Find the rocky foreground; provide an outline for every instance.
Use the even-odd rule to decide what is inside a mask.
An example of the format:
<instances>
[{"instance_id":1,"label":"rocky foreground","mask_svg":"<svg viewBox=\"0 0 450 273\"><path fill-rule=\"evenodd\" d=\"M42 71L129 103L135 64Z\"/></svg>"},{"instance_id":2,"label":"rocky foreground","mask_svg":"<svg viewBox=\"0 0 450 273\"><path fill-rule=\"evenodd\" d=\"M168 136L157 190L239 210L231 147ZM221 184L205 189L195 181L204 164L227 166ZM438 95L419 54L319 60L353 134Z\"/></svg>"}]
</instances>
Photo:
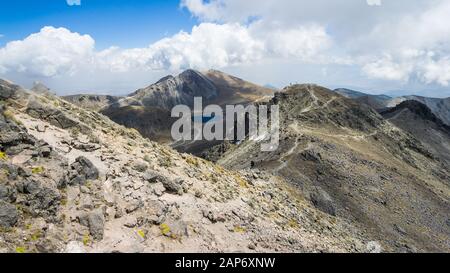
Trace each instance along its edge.
<instances>
[{"instance_id":1,"label":"rocky foreground","mask_svg":"<svg viewBox=\"0 0 450 273\"><path fill-rule=\"evenodd\" d=\"M380 251L380 245L351 223L323 212L310 205L301 192L280 178L261 171L230 171L214 164L186 154L180 154L169 148L144 139L138 132L117 125L101 114L81 109L50 94L27 91L7 81L0 82L0 252L217 252L347 252Z\"/></svg>"}]
</instances>

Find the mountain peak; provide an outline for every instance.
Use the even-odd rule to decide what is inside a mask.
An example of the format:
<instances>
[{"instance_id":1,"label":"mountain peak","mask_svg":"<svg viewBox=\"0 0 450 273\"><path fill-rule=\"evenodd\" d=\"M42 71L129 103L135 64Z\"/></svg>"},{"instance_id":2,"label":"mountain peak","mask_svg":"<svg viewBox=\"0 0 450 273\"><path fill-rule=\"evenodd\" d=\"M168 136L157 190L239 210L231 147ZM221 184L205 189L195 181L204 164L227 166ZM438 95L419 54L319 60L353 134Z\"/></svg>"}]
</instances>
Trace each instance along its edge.
<instances>
[{"instance_id":1,"label":"mountain peak","mask_svg":"<svg viewBox=\"0 0 450 273\"><path fill-rule=\"evenodd\" d=\"M164 82L175 78L173 75L168 75L164 77L157 81L156 84Z\"/></svg>"}]
</instances>

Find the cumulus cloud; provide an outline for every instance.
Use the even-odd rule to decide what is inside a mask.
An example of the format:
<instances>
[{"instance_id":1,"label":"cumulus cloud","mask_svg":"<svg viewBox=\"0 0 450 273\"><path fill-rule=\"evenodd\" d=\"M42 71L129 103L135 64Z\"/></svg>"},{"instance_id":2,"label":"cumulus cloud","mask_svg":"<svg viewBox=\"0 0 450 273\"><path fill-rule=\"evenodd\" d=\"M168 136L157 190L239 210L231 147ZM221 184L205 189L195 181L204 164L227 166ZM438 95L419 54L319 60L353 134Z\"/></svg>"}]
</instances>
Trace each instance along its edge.
<instances>
[{"instance_id":1,"label":"cumulus cloud","mask_svg":"<svg viewBox=\"0 0 450 273\"><path fill-rule=\"evenodd\" d=\"M332 62L345 62L352 65L358 65L368 78L396 81L405 83L412 78L418 79L425 83L437 83L441 85L448 85L447 66L450 55L450 28L448 28L448 14L450 14L450 1L442 0L401 0L386 2L379 0L345 0L337 1L319 0L315 1L295 0L269 0L265 1L251 0L244 1L234 0L183 0L181 4L200 20L225 23L236 22L247 24L253 18L258 18L259 22L266 25L276 22L279 26L278 30L271 33L277 37L273 39L280 42L271 47L283 57L288 57L290 52L299 52L295 47L295 43L288 43L290 47L282 47L283 42L297 35L286 27L292 25L307 25L313 23L323 29L329 28L333 30L331 35L327 32L326 39L313 39L319 44L314 44L306 41L302 42L302 56L308 55L305 49L322 48L326 44L330 50L320 57L328 58ZM313 57L323 64L323 59L318 58L317 54ZM372 9L371 6L382 6L382 9ZM272 44L267 42L266 47ZM281 48L277 50L279 44ZM431 58L430 53L434 54Z\"/></svg>"},{"instance_id":2,"label":"cumulus cloud","mask_svg":"<svg viewBox=\"0 0 450 273\"><path fill-rule=\"evenodd\" d=\"M446 1L442 1L437 4L419 13L406 15L398 19L380 23L366 37L362 37L356 44L363 48L368 47L372 49L371 55L379 60L367 63L364 67L364 72L371 77L390 80L400 80L404 81L412 77L416 78L427 84L436 83L444 86L448 86L450 79L449 67L450 51L450 30L448 27L448 14L450 14L450 2Z\"/></svg>"},{"instance_id":3,"label":"cumulus cloud","mask_svg":"<svg viewBox=\"0 0 450 273\"><path fill-rule=\"evenodd\" d=\"M40 32L29 36L23 40L10 42L3 48L0 49L0 71L6 72L11 71L32 75L40 75L48 77L56 76L62 74L68 74L75 73L77 68L83 63L91 62L92 55L95 43L93 39L88 35L82 35L71 32L65 28L43 27Z\"/></svg>"},{"instance_id":4,"label":"cumulus cloud","mask_svg":"<svg viewBox=\"0 0 450 273\"><path fill-rule=\"evenodd\" d=\"M81 0L66 0L67 4L71 6L75 6L73 5L80 6L81 4Z\"/></svg>"},{"instance_id":5,"label":"cumulus cloud","mask_svg":"<svg viewBox=\"0 0 450 273\"><path fill-rule=\"evenodd\" d=\"M240 69L245 66L250 71L267 71L270 76L275 63L279 64L278 69L286 69L282 75L286 74L287 84L300 76L295 73L294 64L301 69L312 67L311 71L327 71L327 78L321 73L311 81L327 79L332 75L344 75L348 70L353 74L347 78L360 82L394 82L402 87L413 80L422 84L448 86L450 82L450 32L448 15L450 11L450 0L399 0L393 1L371 0L264 0L181 0L180 5L191 13L199 22L190 32L183 31L144 47L127 49L111 47L101 51L95 49L95 42L92 37L71 32L67 29L45 27L39 32L19 41L10 42L0 50L0 73L18 73L22 75L38 75L48 77L77 74L81 71L105 75L109 73L127 73L148 75L148 71L164 74L188 68L200 69Z\"/></svg>"},{"instance_id":6,"label":"cumulus cloud","mask_svg":"<svg viewBox=\"0 0 450 273\"><path fill-rule=\"evenodd\" d=\"M286 57L304 60L311 60L330 44L329 38L324 29L318 26L301 26L282 31L275 29L261 33L258 28L251 28L238 24L225 24L203 23L194 27L190 33L181 32L171 37L163 39L145 48L123 49L116 47L112 47L102 51L95 51L95 41L88 35L81 35L64 28L44 27L39 33L33 34L23 40L8 43L4 48L0 49L0 68L3 72L8 71L13 71L25 74L38 75L49 77L75 73L82 68L109 70L115 72L126 72L134 70L168 70L173 71L190 68L201 69L220 68L242 64L249 64L267 58L281 58Z\"/></svg>"}]
</instances>

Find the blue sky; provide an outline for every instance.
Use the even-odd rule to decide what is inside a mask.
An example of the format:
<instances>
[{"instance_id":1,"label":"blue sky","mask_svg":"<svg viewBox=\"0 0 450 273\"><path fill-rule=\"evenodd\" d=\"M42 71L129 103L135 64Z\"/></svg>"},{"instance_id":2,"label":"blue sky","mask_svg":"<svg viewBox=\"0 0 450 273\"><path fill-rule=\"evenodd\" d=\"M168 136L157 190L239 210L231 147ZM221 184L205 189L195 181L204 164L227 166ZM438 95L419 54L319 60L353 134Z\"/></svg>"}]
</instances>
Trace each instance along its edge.
<instances>
[{"instance_id":1,"label":"blue sky","mask_svg":"<svg viewBox=\"0 0 450 273\"><path fill-rule=\"evenodd\" d=\"M0 47L9 41L23 39L31 33L36 33L44 26L64 27L74 32L87 33L96 39L97 49L102 49L114 45L126 48L144 46L154 42L165 36L170 36L182 30L189 31L198 21L185 9L180 8L180 0L83 0L80 6L75 5L69 6L65 0L42 0L36 1L24 0L2 1L0 12L0 32L3 36L0 40Z\"/></svg>"},{"instance_id":2,"label":"blue sky","mask_svg":"<svg viewBox=\"0 0 450 273\"><path fill-rule=\"evenodd\" d=\"M376 94L387 93L414 94L438 97L450 97L450 0L314 0L244 0L81 0L81 5L68 5L76 0L2 1L0 12L0 78L5 78L29 88L36 81L41 81L59 94L90 93L127 94L156 81L167 74L176 74L188 68L200 70L217 69L262 85L268 84L281 88L291 83L316 83L330 88L345 87Z\"/></svg>"}]
</instances>

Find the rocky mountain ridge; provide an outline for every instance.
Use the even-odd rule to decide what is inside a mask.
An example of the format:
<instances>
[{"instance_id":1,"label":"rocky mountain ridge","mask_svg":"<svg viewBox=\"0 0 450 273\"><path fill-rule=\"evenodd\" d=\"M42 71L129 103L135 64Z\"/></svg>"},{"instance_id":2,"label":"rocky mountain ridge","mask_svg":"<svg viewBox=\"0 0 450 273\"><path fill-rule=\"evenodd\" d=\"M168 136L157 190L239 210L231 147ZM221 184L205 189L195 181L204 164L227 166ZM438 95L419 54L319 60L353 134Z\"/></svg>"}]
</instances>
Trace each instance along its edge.
<instances>
[{"instance_id":1,"label":"rocky mountain ridge","mask_svg":"<svg viewBox=\"0 0 450 273\"><path fill-rule=\"evenodd\" d=\"M308 84L291 86L276 94L269 104L277 104L280 108L281 128L280 147L276 152L262 153L258 142L248 140L227 150L219 158L217 162L225 167L237 170L246 169L256 169L280 176L302 190L309 201L324 212L348 219L363 226L386 247L396 251L448 251L449 225L450 168L447 161L442 161L426 142L421 141L419 137L387 120L369 106L344 97L323 87Z\"/></svg>"},{"instance_id":2,"label":"rocky mountain ridge","mask_svg":"<svg viewBox=\"0 0 450 273\"><path fill-rule=\"evenodd\" d=\"M44 95L23 89L6 81L0 81L0 229L0 252L183 252L276 252L354 252L378 250L371 241L362 230L347 221L327 215L310 206L299 191L281 179L261 171L231 171L190 155L182 154L144 138L134 130L118 125L99 113L83 109L49 94Z\"/></svg>"}]
</instances>

